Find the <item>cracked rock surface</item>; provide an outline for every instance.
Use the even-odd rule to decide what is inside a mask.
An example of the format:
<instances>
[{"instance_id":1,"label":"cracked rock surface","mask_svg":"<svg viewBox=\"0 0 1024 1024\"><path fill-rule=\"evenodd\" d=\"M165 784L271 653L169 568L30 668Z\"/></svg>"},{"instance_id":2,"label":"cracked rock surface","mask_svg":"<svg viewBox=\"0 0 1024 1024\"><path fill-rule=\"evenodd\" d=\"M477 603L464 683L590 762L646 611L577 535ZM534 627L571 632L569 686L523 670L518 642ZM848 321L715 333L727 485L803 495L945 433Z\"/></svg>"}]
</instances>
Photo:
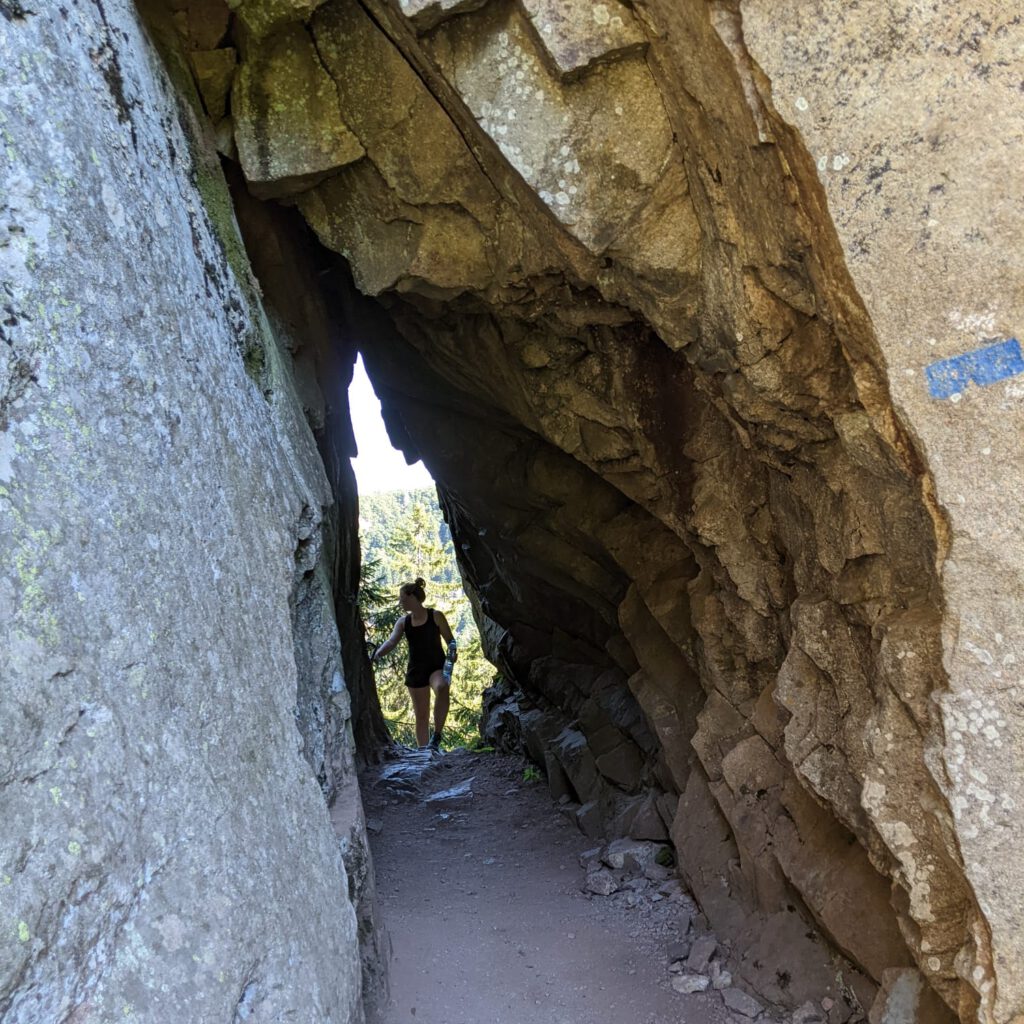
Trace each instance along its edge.
<instances>
[{"instance_id":1,"label":"cracked rock surface","mask_svg":"<svg viewBox=\"0 0 1024 1024\"><path fill-rule=\"evenodd\" d=\"M671 843L680 872L717 935L733 943L735 979L793 1018L839 977L844 997L821 1009L833 1024L854 1004L871 1017L1014 1024L1024 1015L1022 828L1021 509L1020 203L1020 18L995 0L950 4L731 1L555 4L527 0L172 0L179 74L169 84L126 2L39 14L0 1L5 104L21 120L0 209L6 361L0 367L0 481L11 548L0 590L12 639L1 654L17 749L5 754L5 796L60 855L26 841L9 852L28 882L4 908L13 976L32 978L61 910L32 915L48 858L67 892L83 874L84 835L71 834L70 747L112 729L103 769L120 780L196 735L213 779L218 757L255 751L266 802L319 811L326 831L270 822L280 856L300 859L319 882L298 898L337 910L329 939L353 972L343 887L323 898L337 860L317 787L296 782L298 766L345 792L345 700L331 693L335 658L356 707L355 729L375 730L366 681L347 644L304 633L316 622L356 622L341 606L316 618L346 564L329 506L345 441L319 457L308 428L347 438L333 398L342 372L320 369L299 403L284 401L280 347L269 343L237 235L221 230L232 209L215 165L174 169L190 150L175 122L182 109L235 175L237 205L268 199L259 250L292 267L274 217L304 222L332 255L291 285L334 298L322 353L359 341L394 443L433 472L489 655L503 674L485 707L484 728L496 744L528 753L563 809L588 836ZM163 695L193 685L181 712L134 734L90 717ZM248 790L227 802L228 848L187 847L196 864L248 864ZM343 1020L352 991L309 950L305 990ZM165 798L171 822L186 814L188 785L143 805L126 789L127 829L149 830L144 810ZM72 95L104 130L87 138L56 125ZM242 679L267 697L210 720ZM125 916L144 871L106 882ZM312 674L293 729L296 663ZM33 79L31 53L68 54ZM68 436L81 437L95 456L71 458ZM195 541L169 560L164 537ZM297 306L271 328L307 321ZM780 948L801 970L778 970ZM276 859L269 877L293 885Z\"/></svg>"},{"instance_id":2,"label":"cracked rock surface","mask_svg":"<svg viewBox=\"0 0 1024 1024\"><path fill-rule=\"evenodd\" d=\"M941 271L912 274L921 296L956 328L910 326L885 295L889 251L916 207L909 167L891 193L874 164L907 167L916 143L893 127L884 100L868 84L853 89L859 174L885 184L854 196L835 118L811 123L799 115L855 79L891 75L878 48L843 49L869 15L818 3L778 18L759 3L564 7L556 19L543 4L500 2L412 7L370 1L324 6L310 24L323 53L354 38L337 26L369 15L377 49L416 74L416 109L430 108L451 167L465 169L464 201L441 211L409 134L365 145L370 166L347 168L298 201L323 242L346 257L356 284L388 313L365 312L366 358L396 443L433 470L494 657L514 691L492 734L523 744L572 804L585 831L667 831L698 900L720 927L749 932L749 981L783 1006L802 1001L754 966L772 942L826 944L867 1007L887 970L918 969L961 1019L1011 1020L1024 1004L1016 982L1015 898L989 874L980 889L955 837L980 842L1012 878L1007 810L992 833L990 807L1012 807L1017 784L1016 697L994 675L983 696L959 649L999 671L989 642L954 640L962 614L947 603L955 496L970 469L931 471L950 418L921 387L929 334L946 333L945 350L1014 328L1007 314L967 315L968 297L948 302ZM971 14L890 17L919 41L900 44L936 77L944 66L973 66L971 52L1002 53L1016 29L981 2ZM965 736L985 725L999 744L986 750L999 791L964 781ZM965 431L1009 417L1013 384L999 384L965 414ZM974 200L947 180L940 184L947 219L970 230ZM381 107L339 63L334 71L348 109ZM1016 130L999 75L963 95L991 97L1011 133ZM982 598L970 611L1005 643L1014 632ZM916 355L894 406L889 371L909 343ZM606 720L591 711L608 693L640 710ZM838 53L821 75L789 42L794 31L823 60ZM986 558L954 563L957 581L985 571ZM1001 145L971 138L995 167ZM933 135L948 167L964 158ZM983 912L979 890L1002 894ZM806 961L835 972L808 946ZM1007 491L985 497L1006 510ZM643 736L624 726L640 714ZM990 825L969 825L973 807Z\"/></svg>"}]
</instances>

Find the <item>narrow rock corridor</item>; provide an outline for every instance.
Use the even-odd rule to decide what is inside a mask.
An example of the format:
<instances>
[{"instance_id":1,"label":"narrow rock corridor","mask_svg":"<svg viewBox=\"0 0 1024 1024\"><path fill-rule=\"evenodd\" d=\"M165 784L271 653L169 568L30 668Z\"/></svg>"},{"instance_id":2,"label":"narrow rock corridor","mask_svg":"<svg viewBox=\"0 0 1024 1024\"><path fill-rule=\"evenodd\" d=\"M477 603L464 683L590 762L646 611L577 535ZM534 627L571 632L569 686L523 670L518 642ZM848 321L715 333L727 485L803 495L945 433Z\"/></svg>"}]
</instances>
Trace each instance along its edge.
<instances>
[{"instance_id":1,"label":"narrow rock corridor","mask_svg":"<svg viewBox=\"0 0 1024 1024\"><path fill-rule=\"evenodd\" d=\"M370 1018L371 1024L617 1024L744 1024L774 1021L750 996L729 984L729 950L707 931L707 923L673 874L652 861L644 871L638 859L655 853L660 844L629 841L597 845L574 827L520 758L496 752L457 750L434 756L404 750L399 757L365 773L363 790L383 921L393 946L390 1002ZM783 1020L808 1024L828 1019L822 1007L807 1004Z\"/></svg>"},{"instance_id":2,"label":"narrow rock corridor","mask_svg":"<svg viewBox=\"0 0 1024 1024\"><path fill-rule=\"evenodd\" d=\"M390 984L383 1023L1024 1024L1024 458L1023 90L1024 19L1005 0L788 0L85 0L0 3L0 1024L358 1024ZM430 472L494 684L485 696L480 733L498 750L365 767L392 745L368 655L355 436L346 392L360 354L394 446ZM656 847L677 860L670 878L647 868ZM529 781L521 755L549 782Z\"/></svg>"}]
</instances>

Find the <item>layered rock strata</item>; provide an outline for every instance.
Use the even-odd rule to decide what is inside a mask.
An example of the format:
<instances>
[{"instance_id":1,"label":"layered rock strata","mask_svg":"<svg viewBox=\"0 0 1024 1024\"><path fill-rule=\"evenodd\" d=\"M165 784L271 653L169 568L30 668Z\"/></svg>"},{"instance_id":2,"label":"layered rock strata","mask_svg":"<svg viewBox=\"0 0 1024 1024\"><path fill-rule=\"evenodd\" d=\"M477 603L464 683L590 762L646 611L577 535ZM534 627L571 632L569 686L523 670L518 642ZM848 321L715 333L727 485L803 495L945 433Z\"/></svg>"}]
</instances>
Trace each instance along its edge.
<instances>
[{"instance_id":1,"label":"layered rock strata","mask_svg":"<svg viewBox=\"0 0 1024 1024\"><path fill-rule=\"evenodd\" d=\"M1001 238L1015 216L997 203L1003 144L977 130L955 143L940 110L987 97L1013 138L1005 59L1018 29L988 3L934 17L907 10L871 25L909 57L890 73L883 48L846 46L871 13L822 3L780 19L759 4L615 5L335 3L321 4L306 25L323 72L336 81L340 118L364 152L296 194L311 166L271 120L242 107L235 137L258 137L283 171L278 194L297 205L324 243L347 258L357 287L384 305L402 340L378 332L365 344L368 363L387 400L394 439L435 471L493 654L525 692L576 722L606 672L621 673L657 742L639 772L680 803L670 821L682 868L711 917L739 926L754 907L764 915L763 940L806 933L806 917L873 980L914 964L960 1018L1009 1021L1022 1011L1010 863L1016 691L960 667L962 602L950 607L945 590L962 471L939 489L927 466L966 386L1011 416L1013 356L970 356L946 393L923 364L987 333L1013 332L1007 313L977 315L964 296L951 303L940 267L958 232L975 230L973 188L955 183L969 145L986 166ZM918 236L935 260L912 274L918 306L950 311L916 334L894 302L875 298L921 209L917 194L940 185L947 234ZM911 166L918 138L893 126L891 94L905 79L923 94L949 70L969 77L937 100L933 152L942 152L942 182ZM988 836L1001 869L986 900L961 855L966 836ZM839 147L837 120L801 118L808 108L828 111L827 89L854 94L856 143ZM992 672L1013 674L1010 627L997 629L999 651L968 637ZM1002 788L964 775L970 731L993 733L983 774ZM992 593L969 583L972 621L988 623ZM970 548L956 578L989 578ZM886 359L901 370L900 413L891 401ZM408 380L415 351L431 373ZM983 488L999 508L1012 499Z\"/></svg>"}]
</instances>

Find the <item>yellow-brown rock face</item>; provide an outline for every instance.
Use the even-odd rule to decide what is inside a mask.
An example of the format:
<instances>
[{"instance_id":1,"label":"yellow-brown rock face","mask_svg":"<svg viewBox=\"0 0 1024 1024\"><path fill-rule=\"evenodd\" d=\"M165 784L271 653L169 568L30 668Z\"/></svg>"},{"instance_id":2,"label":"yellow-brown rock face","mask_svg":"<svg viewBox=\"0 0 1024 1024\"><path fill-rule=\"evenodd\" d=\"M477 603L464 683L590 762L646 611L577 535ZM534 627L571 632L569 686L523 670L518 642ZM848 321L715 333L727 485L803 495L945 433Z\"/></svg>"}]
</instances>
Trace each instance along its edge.
<instances>
[{"instance_id":1,"label":"yellow-brown rock face","mask_svg":"<svg viewBox=\"0 0 1024 1024\"><path fill-rule=\"evenodd\" d=\"M606 3L328 1L288 22L243 31L230 107L238 154L255 191L294 202L325 245L345 257L357 288L377 302L359 315L364 348L396 441L434 470L491 653L520 693L523 740L581 803L581 826L671 833L685 875L710 918L746 948L745 978L778 1003L793 1005L825 977L839 1006L884 1009L910 991L931 1022L947 1013L920 984L920 971L953 1019L1003 1024L1024 1020L1022 765L1020 458L1022 373L1020 275L1021 19L995 0L946 5L820 0ZM787 949L808 982L761 968Z\"/></svg>"}]
</instances>

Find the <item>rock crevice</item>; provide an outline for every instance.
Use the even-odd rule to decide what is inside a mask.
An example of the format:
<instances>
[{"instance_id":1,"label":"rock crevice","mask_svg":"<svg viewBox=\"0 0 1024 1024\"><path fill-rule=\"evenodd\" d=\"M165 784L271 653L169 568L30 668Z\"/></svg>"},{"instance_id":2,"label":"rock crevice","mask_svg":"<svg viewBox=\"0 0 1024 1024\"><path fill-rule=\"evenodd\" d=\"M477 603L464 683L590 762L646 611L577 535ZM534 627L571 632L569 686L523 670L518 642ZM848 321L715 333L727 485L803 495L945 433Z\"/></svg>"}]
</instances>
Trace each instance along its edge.
<instances>
[{"instance_id":1,"label":"rock crevice","mask_svg":"<svg viewBox=\"0 0 1024 1024\"><path fill-rule=\"evenodd\" d=\"M0 242L22 261L8 300L0 478L21 471L40 428L21 425L53 360L34 320L33 267L67 268L77 246L184 244L167 254L180 303L161 290L145 314L189 342L156 416L167 445L190 435L198 481L217 432L250 456L261 490L224 462L211 521L175 507L209 554L215 582L237 593L256 571L223 526L253 521L277 568L254 612L296 704L264 725L324 787L356 886L343 902L364 938L363 980L374 985L372 885L353 788L352 736L366 759L385 738L360 643L350 429L342 392L359 344L397 447L432 470L488 653L502 674L483 719L496 743L521 746L545 771L553 794L588 834L671 841L683 876L717 932L733 939L741 981L789 1009L829 991L829 1024L914 1008L918 1020L1010 1024L1024 1014L1016 805L1020 798L1019 577L1024 551L1004 525L1020 516L1015 441L1021 426L1013 359L929 391L934 359L980 361L1000 337L1013 348L1020 217L1001 192L1017 172L1010 142L1024 135L1009 59L1021 29L991 0L945 12L834 3L549 3L544 0L168 0L178 38L164 56L173 81L162 76L123 2L109 10L133 43L112 45L122 102L55 14L2 21L4 52L28 53L39 32L74 60L46 88L84 88L111 131L93 165L167 166L167 180L146 179L159 234L140 213L142 185L94 179L84 138L71 141L104 212L84 212L91 234L59 253L15 174ZM62 603L49 598L38 552L55 542L41 512L16 503L18 575L1 592L19 632L11 671L28 673L27 625L45 654L48 687L83 670L60 646ZM221 381L190 433L182 379ZM192 134L229 164L230 194L211 159L182 167ZM110 369L121 391L148 409L147 374ZM211 686L238 652L209 638ZM156 267L122 261L124 279L143 295ZM131 688L141 657L128 649L109 655ZM202 333L180 313L182 294L212 323ZM121 610L132 586L128 572L103 600ZM93 516L120 529L125 514L100 500ZM284 763L238 741L263 774ZM986 110L1006 129L998 138L965 112ZM87 280L66 301L74 309L103 284ZM178 624L194 646L210 631L190 619ZM195 705L199 735L216 732L202 700ZM909 124L902 107L928 111L925 128ZM238 976L247 1006L264 991ZM53 218L70 216L56 185ZM68 409L46 424L57 437ZM52 732L68 727L52 705Z\"/></svg>"}]
</instances>

